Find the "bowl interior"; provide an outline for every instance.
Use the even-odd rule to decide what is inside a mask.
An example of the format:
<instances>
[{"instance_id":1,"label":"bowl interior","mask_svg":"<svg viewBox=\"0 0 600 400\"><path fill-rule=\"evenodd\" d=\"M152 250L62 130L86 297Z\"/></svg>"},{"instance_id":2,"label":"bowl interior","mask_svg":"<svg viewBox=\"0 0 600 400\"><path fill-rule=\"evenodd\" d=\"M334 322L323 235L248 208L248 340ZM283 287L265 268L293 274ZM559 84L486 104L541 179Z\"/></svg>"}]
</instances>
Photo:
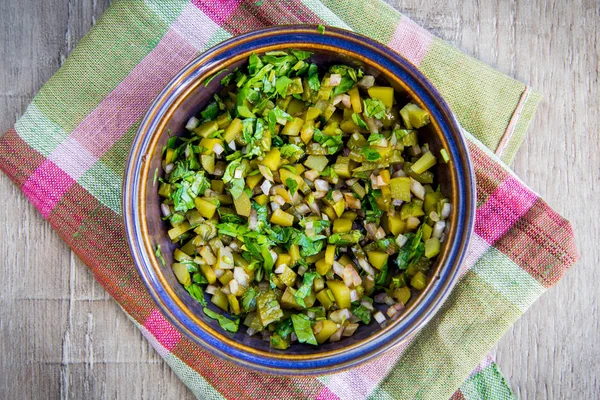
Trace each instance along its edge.
<instances>
[{"instance_id":1,"label":"bowl interior","mask_svg":"<svg viewBox=\"0 0 600 400\"><path fill-rule=\"evenodd\" d=\"M383 335L403 322L413 328L396 333L408 336L426 321L418 319L418 314L423 312L423 299L433 297L437 300L444 299L458 270L457 259L462 258L462 249L466 244L472 224L471 217L459 216L459 212L453 212L450 221L451 227L441 252L431 270L427 288L412 297L403 315L383 328L373 320L369 326L361 326L353 336L334 343L326 343L317 347L303 344L295 344L285 351L270 349L269 343L260 339L260 335L249 337L240 323L240 330L234 334L223 331L215 320L205 316L199 303L193 299L179 283L170 268L174 247L167 235L168 225L161 219L160 200L154 180L155 169L162 176L161 159L162 151L170 136L184 134L187 120L196 114L212 100L212 96L222 88L220 81L223 76L246 63L251 52L263 53L267 51L286 49L291 45L271 44L267 43L261 48L235 52L225 59L207 61L198 65L194 73L176 77L150 110L138 133L126 175L124 209L125 213L129 212L128 193L133 192L132 199L139 207L139 215L126 217L130 246L143 279L161 308L179 329L212 350L211 343L225 343L223 348L215 352L229 357L228 346L247 353L246 365L258 363L270 368L268 358L284 358L305 361L359 347L368 342L376 343L375 339L389 341ZM419 134L437 154L443 147L456 159L448 164L440 162L434 167L437 182L445 195L450 198L455 209L472 209L473 192L465 193L464 185L471 191L471 172L463 166L468 160L465 144L443 132L442 126L457 127L449 112L431 112L431 101L424 101L411 85L379 64L376 60L348 50L342 51L330 46L299 41L292 47L313 52L311 61L323 68L333 64L345 64L363 68L367 74L374 75L379 84L390 85L430 112L433 122ZM168 266L162 266L153 255L155 245L160 245ZM139 152L134 151L139 141L144 141ZM208 301L209 308L222 313ZM128 218L136 219L134 224L128 224ZM164 298L169 298L170 306L165 305ZM179 323L184 319L194 324ZM434 99L443 103L438 94ZM391 338L392 342L397 343L397 338ZM139 235L143 238L130 238ZM138 173L137 177L128 176Z\"/></svg>"}]
</instances>

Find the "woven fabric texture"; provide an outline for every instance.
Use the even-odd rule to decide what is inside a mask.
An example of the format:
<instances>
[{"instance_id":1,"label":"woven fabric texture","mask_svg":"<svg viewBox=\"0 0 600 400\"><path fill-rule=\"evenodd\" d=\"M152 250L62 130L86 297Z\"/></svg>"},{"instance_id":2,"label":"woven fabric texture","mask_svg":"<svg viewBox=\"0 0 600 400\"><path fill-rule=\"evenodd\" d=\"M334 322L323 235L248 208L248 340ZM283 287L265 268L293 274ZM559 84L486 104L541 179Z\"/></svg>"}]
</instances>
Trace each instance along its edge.
<instances>
[{"instance_id":1,"label":"woven fabric texture","mask_svg":"<svg viewBox=\"0 0 600 400\"><path fill-rule=\"evenodd\" d=\"M0 139L0 166L91 270L98 281L119 304L175 372L198 397L207 398L430 399L512 398L512 393L487 353L516 319L577 260L571 226L522 183L503 163L511 161L523 138L540 97L527 86L497 72L439 40L379 0L318 1L314 0L265 1L259 6L252 1L117 0L71 54L59 71L44 85L17 124ZM462 272L462 278L441 311L411 343L365 365L342 373L315 378L288 378L267 376L245 370L210 355L176 331L156 308L135 270L125 244L121 211L121 187L124 165L134 134L148 106L172 76L204 50L236 34L267 26L286 23L317 23L351 29L385 43L413 62L441 91L464 128L476 174L478 196L475 233Z\"/></svg>"}]
</instances>

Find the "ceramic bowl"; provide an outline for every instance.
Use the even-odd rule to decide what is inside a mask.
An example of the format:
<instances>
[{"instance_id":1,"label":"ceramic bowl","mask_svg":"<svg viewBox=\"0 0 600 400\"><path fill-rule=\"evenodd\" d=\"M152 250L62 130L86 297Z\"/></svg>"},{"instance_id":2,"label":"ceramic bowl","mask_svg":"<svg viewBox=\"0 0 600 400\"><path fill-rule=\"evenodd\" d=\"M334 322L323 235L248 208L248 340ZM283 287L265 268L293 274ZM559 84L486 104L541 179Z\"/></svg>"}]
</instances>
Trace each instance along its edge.
<instances>
[{"instance_id":1,"label":"ceramic bowl","mask_svg":"<svg viewBox=\"0 0 600 400\"><path fill-rule=\"evenodd\" d=\"M390 49L370 39L348 31L328 27L323 34L314 26L301 25L269 28L245 34L226 41L202 54L173 78L150 107L135 137L126 168L123 191L123 208L127 238L134 262L144 283L160 310L171 323L191 340L214 354L251 369L268 373L301 375L330 373L367 361L408 340L432 318L454 286L473 226L475 205L473 172L460 128L448 106L434 87L412 64ZM445 147L451 159L450 164L438 163L435 172L443 191L451 200L453 207L447 239L429 275L428 286L417 296L413 296L402 316L383 328L373 321L369 326L361 326L353 336L334 343L326 343L318 347L296 343L285 351L269 349L269 343L247 335L243 326L234 334L223 331L216 321L205 316L199 303L194 300L178 282L170 268L174 246L168 238L166 223L161 220L160 200L153 182L154 172L161 164L161 152L169 137L168 132L182 134L187 120L205 106L221 87L220 79L235 68L246 63L250 54L291 48L313 52L312 61L320 65L340 63L363 67L368 74L375 75L377 80L411 95L414 101L429 112L432 122L423 134L435 153ZM162 266L154 255L155 246L160 244L168 266Z\"/></svg>"}]
</instances>

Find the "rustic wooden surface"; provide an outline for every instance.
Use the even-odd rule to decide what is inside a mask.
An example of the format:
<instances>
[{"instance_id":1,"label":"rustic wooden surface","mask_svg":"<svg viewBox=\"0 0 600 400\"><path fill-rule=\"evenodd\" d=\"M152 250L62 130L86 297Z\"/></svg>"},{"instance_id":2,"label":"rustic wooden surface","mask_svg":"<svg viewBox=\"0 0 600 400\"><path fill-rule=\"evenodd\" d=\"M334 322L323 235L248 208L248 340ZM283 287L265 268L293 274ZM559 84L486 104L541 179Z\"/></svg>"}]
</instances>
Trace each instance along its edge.
<instances>
[{"instance_id":1,"label":"rustic wooden surface","mask_svg":"<svg viewBox=\"0 0 600 400\"><path fill-rule=\"evenodd\" d=\"M498 362L518 398L527 399L597 399L600 387L597 376L600 358L599 295L600 269L598 196L600 192L599 82L598 75L600 22L598 1L589 0L568 2L553 0L481 2L477 0L419 1L394 1L389 2L431 31L501 71L526 82L545 95L525 144L513 166L516 172L553 207L573 222L582 259L555 288L546 293L503 338L496 349ZM84 266L5 176L0 174L0 190L4 206L0 207L0 392L0 398L12 399L29 398L192 398L192 396L98 284ZM0 132L9 128L22 113L40 86L50 77L111 1L107 0L1 0L0 11Z\"/></svg>"}]
</instances>

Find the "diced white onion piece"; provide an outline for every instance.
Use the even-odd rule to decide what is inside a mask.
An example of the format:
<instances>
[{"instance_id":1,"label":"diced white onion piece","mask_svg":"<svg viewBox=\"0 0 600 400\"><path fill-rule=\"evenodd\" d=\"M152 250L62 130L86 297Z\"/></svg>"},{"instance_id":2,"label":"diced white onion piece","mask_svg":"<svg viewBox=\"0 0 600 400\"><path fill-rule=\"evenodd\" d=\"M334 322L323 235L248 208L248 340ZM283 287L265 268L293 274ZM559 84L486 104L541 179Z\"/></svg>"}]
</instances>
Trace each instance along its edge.
<instances>
[{"instance_id":1,"label":"diced white onion piece","mask_svg":"<svg viewBox=\"0 0 600 400\"><path fill-rule=\"evenodd\" d=\"M352 314L350 319L349 320L350 323L357 323L361 321L359 318L358 318L353 314Z\"/></svg>"},{"instance_id":2,"label":"diced white onion piece","mask_svg":"<svg viewBox=\"0 0 600 400\"><path fill-rule=\"evenodd\" d=\"M223 146L221 144L217 143L213 146L213 149L214 153L218 156L222 154L224 150ZM241 175L242 171L240 171L240 175L239 178L243 177ZM236 179L238 170L236 170Z\"/></svg>"},{"instance_id":3,"label":"diced white onion piece","mask_svg":"<svg viewBox=\"0 0 600 400\"><path fill-rule=\"evenodd\" d=\"M165 171L168 175L174 168L174 164L172 163L165 165Z\"/></svg>"},{"instance_id":4,"label":"diced white onion piece","mask_svg":"<svg viewBox=\"0 0 600 400\"><path fill-rule=\"evenodd\" d=\"M386 317L379 311L378 310L373 316L376 321L380 324L386 321Z\"/></svg>"},{"instance_id":5,"label":"diced white onion piece","mask_svg":"<svg viewBox=\"0 0 600 400\"><path fill-rule=\"evenodd\" d=\"M397 177L405 177L406 175L406 173L401 169L399 170L394 172L392 176L392 177L396 178Z\"/></svg>"},{"instance_id":6,"label":"diced white onion piece","mask_svg":"<svg viewBox=\"0 0 600 400\"><path fill-rule=\"evenodd\" d=\"M315 191L317 192L313 192L313 198L317 200L322 198L326 196L327 192L328 191Z\"/></svg>"},{"instance_id":7,"label":"diced white onion piece","mask_svg":"<svg viewBox=\"0 0 600 400\"><path fill-rule=\"evenodd\" d=\"M342 104L347 108L351 108L351 100L349 95L345 94L343 94L342 97Z\"/></svg>"},{"instance_id":8,"label":"diced white onion piece","mask_svg":"<svg viewBox=\"0 0 600 400\"><path fill-rule=\"evenodd\" d=\"M385 231L383 228L379 227L376 232L375 235L375 239L378 240L384 239L386 235Z\"/></svg>"},{"instance_id":9,"label":"diced white onion piece","mask_svg":"<svg viewBox=\"0 0 600 400\"><path fill-rule=\"evenodd\" d=\"M379 128L380 126L378 122L380 121L370 117L365 117L366 123L368 128L371 133L379 133Z\"/></svg>"},{"instance_id":10,"label":"diced white onion piece","mask_svg":"<svg viewBox=\"0 0 600 400\"><path fill-rule=\"evenodd\" d=\"M278 203L274 202L271 202L270 205L271 211L274 212L276 210L281 208L281 207Z\"/></svg>"},{"instance_id":11,"label":"diced white onion piece","mask_svg":"<svg viewBox=\"0 0 600 400\"><path fill-rule=\"evenodd\" d=\"M358 182L358 178L353 178L346 180L346 184L349 188L350 187L355 184L354 183Z\"/></svg>"},{"instance_id":12,"label":"diced white onion piece","mask_svg":"<svg viewBox=\"0 0 600 400\"><path fill-rule=\"evenodd\" d=\"M281 274L285 271L286 265L287 264L281 264L280 266L276 268L273 272L276 274Z\"/></svg>"},{"instance_id":13,"label":"diced white onion piece","mask_svg":"<svg viewBox=\"0 0 600 400\"><path fill-rule=\"evenodd\" d=\"M336 96L335 96L332 100L331 104L336 105L342 101L342 96L341 94Z\"/></svg>"},{"instance_id":14,"label":"diced white onion piece","mask_svg":"<svg viewBox=\"0 0 600 400\"><path fill-rule=\"evenodd\" d=\"M388 185L389 184L385 182L382 176L378 175L376 178L377 186L381 187L384 186Z\"/></svg>"},{"instance_id":15,"label":"diced white onion piece","mask_svg":"<svg viewBox=\"0 0 600 400\"><path fill-rule=\"evenodd\" d=\"M375 270L363 256L359 256L361 257L357 257L358 262L361 267L368 275L375 276Z\"/></svg>"},{"instance_id":16,"label":"diced white onion piece","mask_svg":"<svg viewBox=\"0 0 600 400\"><path fill-rule=\"evenodd\" d=\"M320 209L318 202L314 201L311 202L313 203L308 203L308 205L310 208L311 212L312 212L317 215L319 215L321 214Z\"/></svg>"},{"instance_id":17,"label":"diced white onion piece","mask_svg":"<svg viewBox=\"0 0 600 400\"><path fill-rule=\"evenodd\" d=\"M227 295L231 294L231 293L228 286L223 286L225 287L221 287L221 291L225 294Z\"/></svg>"},{"instance_id":18,"label":"diced white onion piece","mask_svg":"<svg viewBox=\"0 0 600 400\"><path fill-rule=\"evenodd\" d=\"M342 78L340 74L331 74L329 80L329 86L336 86L340 84Z\"/></svg>"},{"instance_id":19,"label":"diced white onion piece","mask_svg":"<svg viewBox=\"0 0 600 400\"><path fill-rule=\"evenodd\" d=\"M429 215L429 217L432 221L437 222L440 220L439 216L436 211L431 211Z\"/></svg>"},{"instance_id":20,"label":"diced white onion piece","mask_svg":"<svg viewBox=\"0 0 600 400\"><path fill-rule=\"evenodd\" d=\"M385 303L385 298L388 297L387 293L383 292L378 294L373 298L374 302L382 304Z\"/></svg>"},{"instance_id":21,"label":"diced white onion piece","mask_svg":"<svg viewBox=\"0 0 600 400\"><path fill-rule=\"evenodd\" d=\"M330 220L329 219L329 216L326 214L322 213L321 216L322 219L326 221Z\"/></svg>"},{"instance_id":22,"label":"diced white onion piece","mask_svg":"<svg viewBox=\"0 0 600 400\"><path fill-rule=\"evenodd\" d=\"M239 284L237 280L236 279L232 279L229 283L229 289L232 294L237 295L239 290Z\"/></svg>"},{"instance_id":23,"label":"diced white onion piece","mask_svg":"<svg viewBox=\"0 0 600 400\"><path fill-rule=\"evenodd\" d=\"M329 317L332 321L337 323L340 324L349 319L351 315L350 311L346 308L340 310L334 311L329 315Z\"/></svg>"},{"instance_id":24,"label":"diced white onion piece","mask_svg":"<svg viewBox=\"0 0 600 400\"><path fill-rule=\"evenodd\" d=\"M315 314L314 312L309 310L308 312L307 310L307 315L310 319L314 319L316 315ZM317 334L322 328L322 324L323 325L321 322L321 329L320 328L317 332L317 328L318 322L315 326L315 328L314 333Z\"/></svg>"},{"instance_id":25,"label":"diced white onion piece","mask_svg":"<svg viewBox=\"0 0 600 400\"><path fill-rule=\"evenodd\" d=\"M377 176L374 173L370 175L370 178L373 189L378 189L379 187Z\"/></svg>"},{"instance_id":26,"label":"diced white onion piece","mask_svg":"<svg viewBox=\"0 0 600 400\"><path fill-rule=\"evenodd\" d=\"M321 179L317 179L314 181L315 187L315 188L317 191L328 192L330 189L330 184L326 181Z\"/></svg>"},{"instance_id":27,"label":"diced white onion piece","mask_svg":"<svg viewBox=\"0 0 600 400\"><path fill-rule=\"evenodd\" d=\"M302 265L300 266L299 266L297 271L298 275L303 276L304 274L307 270L308 269L304 266Z\"/></svg>"},{"instance_id":28,"label":"diced white onion piece","mask_svg":"<svg viewBox=\"0 0 600 400\"><path fill-rule=\"evenodd\" d=\"M312 182L320 176L320 174L318 171L314 170L308 170L304 172L304 177L310 181Z\"/></svg>"},{"instance_id":29,"label":"diced white onion piece","mask_svg":"<svg viewBox=\"0 0 600 400\"><path fill-rule=\"evenodd\" d=\"M394 199L392 202L392 205L395 206L401 206L403 203L403 201L398 199Z\"/></svg>"},{"instance_id":30,"label":"diced white onion piece","mask_svg":"<svg viewBox=\"0 0 600 400\"><path fill-rule=\"evenodd\" d=\"M390 138L390 144L393 148L394 147L397 145L397 136L394 134L392 134Z\"/></svg>"},{"instance_id":31,"label":"diced white onion piece","mask_svg":"<svg viewBox=\"0 0 600 400\"><path fill-rule=\"evenodd\" d=\"M236 146L235 141L230 141L232 142L228 143L228 147L233 150L235 151L236 150Z\"/></svg>"},{"instance_id":32,"label":"diced white onion piece","mask_svg":"<svg viewBox=\"0 0 600 400\"><path fill-rule=\"evenodd\" d=\"M199 124L199 119L193 116L187 121L185 128L190 131L196 128Z\"/></svg>"},{"instance_id":33,"label":"diced white onion piece","mask_svg":"<svg viewBox=\"0 0 600 400\"><path fill-rule=\"evenodd\" d=\"M367 89L373 86L375 82L375 80L374 76L370 75L365 75L358 83L359 86L365 89Z\"/></svg>"},{"instance_id":34,"label":"diced white onion piece","mask_svg":"<svg viewBox=\"0 0 600 400\"><path fill-rule=\"evenodd\" d=\"M190 156L191 148L190 150L190 146L189 143L186 147L184 152L185 158L189 158Z\"/></svg>"},{"instance_id":35,"label":"diced white onion piece","mask_svg":"<svg viewBox=\"0 0 600 400\"><path fill-rule=\"evenodd\" d=\"M248 221L248 228L252 231L253 231L257 229L258 221L257 212L255 208L251 208L251 209Z\"/></svg>"},{"instance_id":36,"label":"diced white onion piece","mask_svg":"<svg viewBox=\"0 0 600 400\"><path fill-rule=\"evenodd\" d=\"M249 336L253 336L256 332L256 330L252 328L247 328L246 333Z\"/></svg>"},{"instance_id":37,"label":"diced white onion piece","mask_svg":"<svg viewBox=\"0 0 600 400\"><path fill-rule=\"evenodd\" d=\"M343 278L345 268L342 264L337 261L334 261L333 266L333 270L335 274Z\"/></svg>"},{"instance_id":38,"label":"diced white onion piece","mask_svg":"<svg viewBox=\"0 0 600 400\"><path fill-rule=\"evenodd\" d=\"M278 254L275 251L270 249L269 251L271 255L271 257L273 261L274 264L276 262L278 258Z\"/></svg>"},{"instance_id":39,"label":"diced white onion piece","mask_svg":"<svg viewBox=\"0 0 600 400\"><path fill-rule=\"evenodd\" d=\"M274 196L273 197L273 201L281 206L282 206L286 203L285 199L281 196L280 195L276 195Z\"/></svg>"},{"instance_id":40,"label":"diced white onion piece","mask_svg":"<svg viewBox=\"0 0 600 400\"><path fill-rule=\"evenodd\" d=\"M329 339L330 342L335 342L340 340L342 336L345 327L341 326L343 327L338 328L338 329Z\"/></svg>"},{"instance_id":41,"label":"diced white onion piece","mask_svg":"<svg viewBox=\"0 0 600 400\"><path fill-rule=\"evenodd\" d=\"M264 195L269 195L270 190L272 185L270 181L269 180L265 180L261 185L260 187Z\"/></svg>"},{"instance_id":42,"label":"diced white onion piece","mask_svg":"<svg viewBox=\"0 0 600 400\"><path fill-rule=\"evenodd\" d=\"M361 303L361 305L370 311L374 311L374 308L371 302L366 300L362 300Z\"/></svg>"},{"instance_id":43,"label":"diced white onion piece","mask_svg":"<svg viewBox=\"0 0 600 400\"><path fill-rule=\"evenodd\" d=\"M351 287L352 286L354 281L352 272L353 268L349 265L348 265L344 267L344 270L342 276L344 283L347 287Z\"/></svg>"},{"instance_id":44,"label":"diced white onion piece","mask_svg":"<svg viewBox=\"0 0 600 400\"><path fill-rule=\"evenodd\" d=\"M219 278L223 275L225 271L222 269L218 268L214 268L215 275L218 279Z\"/></svg>"},{"instance_id":45,"label":"diced white onion piece","mask_svg":"<svg viewBox=\"0 0 600 400\"><path fill-rule=\"evenodd\" d=\"M449 203L444 203L443 207L442 205L441 215L442 219L446 219L450 216L452 208L452 205Z\"/></svg>"},{"instance_id":46,"label":"diced white onion piece","mask_svg":"<svg viewBox=\"0 0 600 400\"><path fill-rule=\"evenodd\" d=\"M350 323L344 328L343 335L345 337L349 337L353 335L357 329L358 329L359 325L358 323Z\"/></svg>"},{"instance_id":47,"label":"diced white onion piece","mask_svg":"<svg viewBox=\"0 0 600 400\"><path fill-rule=\"evenodd\" d=\"M302 215L309 213L311 211L310 207L306 204L304 203L298 204L295 208L298 213Z\"/></svg>"},{"instance_id":48,"label":"diced white onion piece","mask_svg":"<svg viewBox=\"0 0 600 400\"><path fill-rule=\"evenodd\" d=\"M386 313L390 318L394 317L394 316L398 311L392 306L390 306L387 311Z\"/></svg>"},{"instance_id":49,"label":"diced white onion piece","mask_svg":"<svg viewBox=\"0 0 600 400\"><path fill-rule=\"evenodd\" d=\"M340 201L344 198L344 196L341 191L337 190L334 190L332 193L332 200L336 203Z\"/></svg>"},{"instance_id":50,"label":"diced white onion piece","mask_svg":"<svg viewBox=\"0 0 600 400\"><path fill-rule=\"evenodd\" d=\"M234 267L234 278L239 284L240 285L246 287L249 285L249 276L244 269L245 268L239 267Z\"/></svg>"},{"instance_id":51,"label":"diced white onion piece","mask_svg":"<svg viewBox=\"0 0 600 400\"><path fill-rule=\"evenodd\" d=\"M396 303L393 307L398 311L401 311L405 309L405 306L401 303L400 302Z\"/></svg>"},{"instance_id":52,"label":"diced white onion piece","mask_svg":"<svg viewBox=\"0 0 600 400\"><path fill-rule=\"evenodd\" d=\"M439 221L435 223L432 233L432 237L434 237L440 239L443 233L444 233L444 229L446 228L446 224L445 221Z\"/></svg>"},{"instance_id":53,"label":"diced white onion piece","mask_svg":"<svg viewBox=\"0 0 600 400\"><path fill-rule=\"evenodd\" d=\"M171 212L169 206L163 203L161 205L161 212L164 217L170 216L171 214Z\"/></svg>"},{"instance_id":54,"label":"diced white onion piece","mask_svg":"<svg viewBox=\"0 0 600 400\"><path fill-rule=\"evenodd\" d=\"M292 342L296 342L297 340L297 334L296 336L295 332L292 332L290 336L290 338Z\"/></svg>"},{"instance_id":55,"label":"diced white onion piece","mask_svg":"<svg viewBox=\"0 0 600 400\"><path fill-rule=\"evenodd\" d=\"M353 290L350 291L350 297L352 302L358 301L359 298L358 295L357 291L353 289Z\"/></svg>"},{"instance_id":56,"label":"diced white onion piece","mask_svg":"<svg viewBox=\"0 0 600 400\"><path fill-rule=\"evenodd\" d=\"M415 156L420 154L422 153L422 149L417 145L414 145L410 148L412 148L413 153Z\"/></svg>"},{"instance_id":57,"label":"diced white onion piece","mask_svg":"<svg viewBox=\"0 0 600 400\"><path fill-rule=\"evenodd\" d=\"M406 228L407 230L411 230L415 229L420 225L420 221L419 218L410 216L412 217L407 218L406 223Z\"/></svg>"},{"instance_id":58,"label":"diced white onion piece","mask_svg":"<svg viewBox=\"0 0 600 400\"><path fill-rule=\"evenodd\" d=\"M205 292L212 295L212 294L216 293L216 292L218 288L216 286L212 285L208 285L205 290Z\"/></svg>"},{"instance_id":59,"label":"diced white onion piece","mask_svg":"<svg viewBox=\"0 0 600 400\"><path fill-rule=\"evenodd\" d=\"M236 252L240 252L240 246L237 241L238 240L235 240L231 242L229 246L232 250L232 251Z\"/></svg>"},{"instance_id":60,"label":"diced white onion piece","mask_svg":"<svg viewBox=\"0 0 600 400\"><path fill-rule=\"evenodd\" d=\"M368 223L364 225L367 232L368 236L372 237L370 238L375 238L378 227L377 226L375 223Z\"/></svg>"},{"instance_id":61,"label":"diced white onion piece","mask_svg":"<svg viewBox=\"0 0 600 400\"><path fill-rule=\"evenodd\" d=\"M400 248L401 248L405 245L408 240L408 238L402 234L399 234L395 241L396 245Z\"/></svg>"},{"instance_id":62,"label":"diced white onion piece","mask_svg":"<svg viewBox=\"0 0 600 400\"><path fill-rule=\"evenodd\" d=\"M356 198L352 193L344 193L345 203L346 201L347 208L354 209L361 209L362 207L362 203L361 205L360 199Z\"/></svg>"},{"instance_id":63,"label":"diced white onion piece","mask_svg":"<svg viewBox=\"0 0 600 400\"><path fill-rule=\"evenodd\" d=\"M391 297L389 295L384 298L384 303L389 306L391 306L395 304L395 300Z\"/></svg>"},{"instance_id":64,"label":"diced white onion piece","mask_svg":"<svg viewBox=\"0 0 600 400\"><path fill-rule=\"evenodd\" d=\"M243 170L239 168L235 170L234 174L234 178L238 179L243 178Z\"/></svg>"},{"instance_id":65,"label":"diced white onion piece","mask_svg":"<svg viewBox=\"0 0 600 400\"><path fill-rule=\"evenodd\" d=\"M446 233L442 233L442 235L441 235L439 240L440 240L441 243L444 243L447 236Z\"/></svg>"},{"instance_id":66,"label":"diced white onion piece","mask_svg":"<svg viewBox=\"0 0 600 400\"><path fill-rule=\"evenodd\" d=\"M411 183L410 185L410 189L411 191L415 196L416 197L421 200L424 200L425 194L425 189L421 183L412 178L410 178Z\"/></svg>"}]
</instances>

